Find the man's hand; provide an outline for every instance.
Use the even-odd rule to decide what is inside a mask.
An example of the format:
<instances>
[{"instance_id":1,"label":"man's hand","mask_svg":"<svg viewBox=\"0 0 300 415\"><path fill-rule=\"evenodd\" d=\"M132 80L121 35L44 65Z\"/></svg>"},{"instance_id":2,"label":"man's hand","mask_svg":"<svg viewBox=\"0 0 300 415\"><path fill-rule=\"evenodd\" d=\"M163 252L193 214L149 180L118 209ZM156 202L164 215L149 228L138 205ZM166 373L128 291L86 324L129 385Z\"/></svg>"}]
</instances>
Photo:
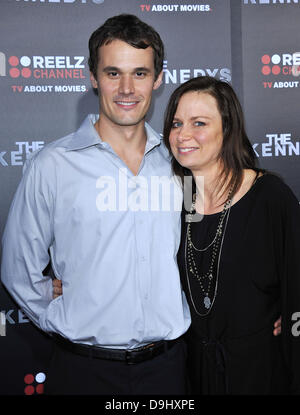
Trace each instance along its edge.
<instances>
[{"instance_id":1,"label":"man's hand","mask_svg":"<svg viewBox=\"0 0 300 415\"><path fill-rule=\"evenodd\" d=\"M57 279L53 279L52 283L53 287L53 299L57 298L58 297L63 294L62 288L62 284L61 280Z\"/></svg>"},{"instance_id":2,"label":"man's hand","mask_svg":"<svg viewBox=\"0 0 300 415\"><path fill-rule=\"evenodd\" d=\"M278 320L274 323L274 328L273 332L274 336L280 335L281 333L281 315Z\"/></svg>"}]
</instances>

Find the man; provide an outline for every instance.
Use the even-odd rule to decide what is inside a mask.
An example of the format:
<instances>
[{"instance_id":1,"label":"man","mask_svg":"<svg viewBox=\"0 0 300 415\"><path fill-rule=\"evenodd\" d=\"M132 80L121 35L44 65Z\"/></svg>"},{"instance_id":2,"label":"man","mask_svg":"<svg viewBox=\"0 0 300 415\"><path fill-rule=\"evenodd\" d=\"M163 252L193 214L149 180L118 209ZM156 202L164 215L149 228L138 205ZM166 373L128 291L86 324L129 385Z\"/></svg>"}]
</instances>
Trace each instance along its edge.
<instances>
[{"instance_id":1,"label":"man","mask_svg":"<svg viewBox=\"0 0 300 415\"><path fill-rule=\"evenodd\" d=\"M190 326L190 314L180 283L176 260L180 236L180 210L150 212L137 209L132 192L142 185L153 176L172 177L168 153L161 143L161 138L144 121L151 102L152 91L158 89L161 83L164 48L158 32L132 15L121 15L109 19L93 33L89 41L91 81L99 96L100 116L90 115L76 132L51 143L32 157L16 193L9 215L3 239L2 281L24 311L36 325L53 336L55 351L47 376L46 392L54 394L156 394L185 393L185 347L181 337ZM52 301L52 281L42 274L50 259L55 276L62 282L63 295ZM105 189L111 183L119 190L124 181L128 183L128 197L117 191L117 199L105 210ZM108 192L106 198L113 196Z\"/></svg>"}]
</instances>

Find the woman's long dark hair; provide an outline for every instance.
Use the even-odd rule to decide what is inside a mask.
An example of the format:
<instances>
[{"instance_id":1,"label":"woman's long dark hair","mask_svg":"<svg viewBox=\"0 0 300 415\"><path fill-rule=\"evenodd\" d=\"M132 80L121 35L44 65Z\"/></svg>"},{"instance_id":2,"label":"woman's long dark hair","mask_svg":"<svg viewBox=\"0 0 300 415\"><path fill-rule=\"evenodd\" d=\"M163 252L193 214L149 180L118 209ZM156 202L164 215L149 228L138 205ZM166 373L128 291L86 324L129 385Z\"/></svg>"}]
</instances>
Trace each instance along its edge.
<instances>
[{"instance_id":1,"label":"woman's long dark hair","mask_svg":"<svg viewBox=\"0 0 300 415\"><path fill-rule=\"evenodd\" d=\"M240 103L232 87L227 83L208 76L204 76L191 79L178 87L171 95L165 114L164 127L163 134L166 147L171 151L169 137L175 115L180 98L185 94L189 92L204 92L211 95L215 98L222 118L223 138L223 142L219 157L222 163L222 170L218 182L218 192L227 183L221 194L222 197L232 186L232 194L235 194L240 187L243 177L243 169L249 169L258 170L256 167L256 156L251 144L246 134L243 113ZM191 175L190 170L181 166L173 156L172 163L174 174L180 177L183 185L184 176Z\"/></svg>"}]
</instances>

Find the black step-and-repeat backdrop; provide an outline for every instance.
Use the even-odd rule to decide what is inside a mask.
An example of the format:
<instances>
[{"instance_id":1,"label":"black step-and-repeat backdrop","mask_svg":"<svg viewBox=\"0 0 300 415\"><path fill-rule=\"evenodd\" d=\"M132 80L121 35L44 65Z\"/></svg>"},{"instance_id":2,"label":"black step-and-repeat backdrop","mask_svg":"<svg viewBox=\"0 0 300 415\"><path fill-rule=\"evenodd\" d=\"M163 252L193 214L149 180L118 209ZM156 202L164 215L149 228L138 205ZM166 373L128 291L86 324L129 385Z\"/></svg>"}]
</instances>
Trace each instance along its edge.
<instances>
[{"instance_id":1,"label":"black step-and-repeat backdrop","mask_svg":"<svg viewBox=\"0 0 300 415\"><path fill-rule=\"evenodd\" d=\"M0 233L2 234L11 200L22 174L22 168L27 154L76 129L88 113L97 113L98 101L90 85L88 65L88 40L91 33L109 17L125 12L134 14L157 29L165 43L164 84L155 94L147 120L158 132L162 131L163 112L169 96L176 86L192 77L207 74L233 84L243 104L249 135L262 166L280 173L299 198L300 194L299 156L300 148L299 108L300 86L300 36L299 32L300 0L208 0L203 2L194 0L72 0L2 0L0 6L0 190ZM48 336L31 324L1 284L0 287L0 394L29 395L42 394L47 374L47 363L52 350Z\"/></svg>"}]
</instances>

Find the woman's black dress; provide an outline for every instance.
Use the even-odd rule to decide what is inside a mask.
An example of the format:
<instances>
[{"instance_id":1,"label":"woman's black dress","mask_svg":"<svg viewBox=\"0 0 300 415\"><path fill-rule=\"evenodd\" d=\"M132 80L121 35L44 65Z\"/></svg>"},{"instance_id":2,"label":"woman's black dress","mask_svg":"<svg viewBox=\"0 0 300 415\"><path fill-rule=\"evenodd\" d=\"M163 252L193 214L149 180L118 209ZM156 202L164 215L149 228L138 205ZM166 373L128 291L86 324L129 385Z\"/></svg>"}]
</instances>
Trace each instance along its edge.
<instances>
[{"instance_id":1,"label":"woman's black dress","mask_svg":"<svg viewBox=\"0 0 300 415\"><path fill-rule=\"evenodd\" d=\"M299 204L293 193L277 176L266 174L259 178L247 193L231 207L221 253L218 280L214 304L207 316L198 316L208 311L203 304L204 295L196 278L191 274L187 274L185 257L187 225L185 221L186 210L182 215L182 238L178 256L182 284L189 303L193 322L186 336L188 348L188 364L191 389L192 394L273 394L300 393L300 324L297 325L297 312L300 319L300 213ZM205 215L201 222L192 224L192 242L198 249L205 247L213 240L220 214ZM206 272L210 263L210 256L208 252L204 255L197 255L197 264L202 274ZM273 324L282 314L282 335L275 337L273 333ZM212 294L214 291L217 276L214 276Z\"/></svg>"}]
</instances>

